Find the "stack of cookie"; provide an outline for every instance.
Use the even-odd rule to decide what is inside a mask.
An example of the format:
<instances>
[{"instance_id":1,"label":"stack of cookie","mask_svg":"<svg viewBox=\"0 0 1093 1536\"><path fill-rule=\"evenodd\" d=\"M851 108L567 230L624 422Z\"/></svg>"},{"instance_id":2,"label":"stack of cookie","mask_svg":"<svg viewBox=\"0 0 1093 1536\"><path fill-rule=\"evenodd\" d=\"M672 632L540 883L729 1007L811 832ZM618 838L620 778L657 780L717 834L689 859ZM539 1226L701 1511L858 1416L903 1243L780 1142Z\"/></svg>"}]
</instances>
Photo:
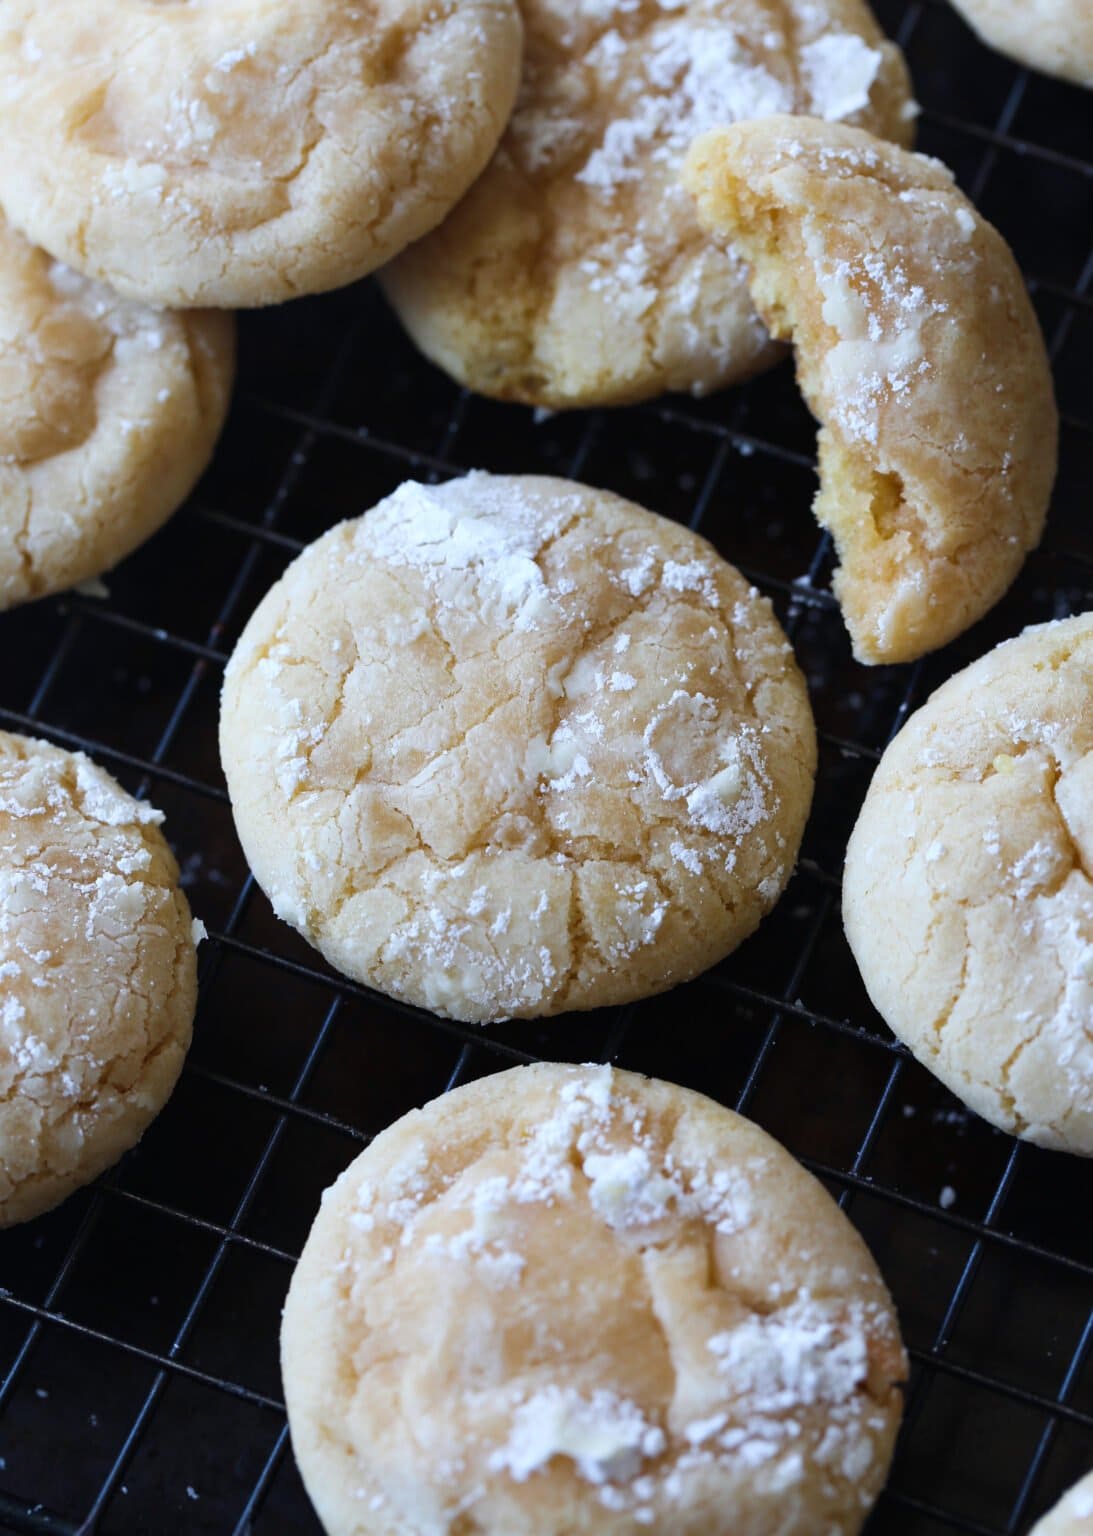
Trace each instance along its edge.
<instances>
[{"instance_id":1,"label":"stack of cookie","mask_svg":"<svg viewBox=\"0 0 1093 1536\"><path fill-rule=\"evenodd\" d=\"M0 559L0 605L9 606L100 574L152 533L185 497L212 451L231 392L233 307L270 304L346 284L374 271L421 350L471 389L547 409L627 404L671 388L705 392L749 377L793 345L801 391L820 423L818 516L841 560L835 587L859 661L909 662L964 631L1002 596L1042 532L1054 478L1057 418L1044 344L1013 255L938 164L909 152L915 111L904 61L857 0L304 0L152 7L131 0L9 0L0 14L0 278L10 441L1 471L10 547ZM441 486L409 485L308 548L252 615L225 675L220 746L240 839L272 906L341 972L408 1004L478 1024L628 1003L681 983L731 953L778 900L794 867L810 805L817 744L805 683L769 604L702 538L621 498L565 481L474 474ZM891 1302L868 1253L827 1196L761 1131L693 1093L602 1069L539 1067L459 1090L387 1130L329 1192L293 1284L283 1333L286 1393L301 1470L329 1532L365 1535L656 1531L681 1536L857 1533L888 1471L907 1366ZM916 1054L995 1124L1044 1144L1093 1155L1093 616L1025 634L952 681L908 724L883 761L847 854L846 928L877 1006ZM157 818L82 757L0 736L0 1221L26 1220L102 1170L139 1136L178 1078L194 1015L196 937ZM1015 950L1027 958L1020 1007L1006 989Z\"/></svg>"}]
</instances>

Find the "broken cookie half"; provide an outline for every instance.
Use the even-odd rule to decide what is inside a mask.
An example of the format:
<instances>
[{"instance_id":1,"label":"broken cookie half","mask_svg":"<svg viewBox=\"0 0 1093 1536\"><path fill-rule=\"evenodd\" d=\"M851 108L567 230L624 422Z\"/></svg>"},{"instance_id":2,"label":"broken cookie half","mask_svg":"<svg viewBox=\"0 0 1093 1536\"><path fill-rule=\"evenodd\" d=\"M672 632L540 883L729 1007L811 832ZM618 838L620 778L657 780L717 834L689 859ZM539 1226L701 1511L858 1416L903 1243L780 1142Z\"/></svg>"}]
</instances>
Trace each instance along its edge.
<instances>
[{"instance_id":1,"label":"broken cookie half","mask_svg":"<svg viewBox=\"0 0 1093 1536\"><path fill-rule=\"evenodd\" d=\"M867 663L904 663L944 644L973 624L1001 597L1040 538L1056 470L1058 424L1050 368L1039 326L1014 257L999 233L981 217L939 162L901 150L864 131L808 118L781 116L736 125L704 135L692 149L683 174L707 229L741 248L752 268L751 289L757 308L774 335L794 340L800 389L821 424L816 517L833 535L840 563L833 582L858 660Z\"/></svg>"}]
</instances>

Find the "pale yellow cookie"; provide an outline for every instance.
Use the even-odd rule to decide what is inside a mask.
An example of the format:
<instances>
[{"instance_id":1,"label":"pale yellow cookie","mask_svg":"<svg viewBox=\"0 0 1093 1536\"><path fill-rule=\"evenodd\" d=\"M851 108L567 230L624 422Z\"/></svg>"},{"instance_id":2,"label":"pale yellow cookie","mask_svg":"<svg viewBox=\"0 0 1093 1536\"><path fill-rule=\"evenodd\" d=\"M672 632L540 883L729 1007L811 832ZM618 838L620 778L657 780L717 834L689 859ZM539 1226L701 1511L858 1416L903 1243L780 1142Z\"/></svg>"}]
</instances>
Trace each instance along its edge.
<instances>
[{"instance_id":1,"label":"pale yellow cookie","mask_svg":"<svg viewBox=\"0 0 1093 1536\"><path fill-rule=\"evenodd\" d=\"M986 43L1024 65L1093 88L1093 4L1088 0L953 0L954 6L975 29Z\"/></svg>"},{"instance_id":2,"label":"pale yellow cookie","mask_svg":"<svg viewBox=\"0 0 1093 1536\"><path fill-rule=\"evenodd\" d=\"M267 304L350 283L438 223L485 166L509 115L519 79L521 27L514 0L277 0L188 0L185 4L130 0L8 0L0 9L0 198L14 222L54 255L130 297L161 305L238 307Z\"/></svg>"},{"instance_id":3,"label":"pale yellow cookie","mask_svg":"<svg viewBox=\"0 0 1093 1536\"><path fill-rule=\"evenodd\" d=\"M1029 1536L1093 1536L1093 1473L1090 1473L1071 1489L1053 1510L1048 1513L1034 1528Z\"/></svg>"},{"instance_id":4,"label":"pale yellow cookie","mask_svg":"<svg viewBox=\"0 0 1093 1536\"><path fill-rule=\"evenodd\" d=\"M228 407L234 367L234 324L227 314L163 312L121 300L111 290L82 277L31 245L0 216L0 609L59 590L106 571L156 531L185 498L209 460Z\"/></svg>"},{"instance_id":5,"label":"pale yellow cookie","mask_svg":"<svg viewBox=\"0 0 1093 1536\"><path fill-rule=\"evenodd\" d=\"M540 1065L513 1070L457 1089L385 1130L327 1191L290 1287L281 1335L284 1384L296 1461L329 1536L685 1536L855 1536L885 1479L898 1424L906 1365L891 1299L864 1243L823 1188L762 1130L700 1094L608 1068Z\"/></svg>"},{"instance_id":6,"label":"pale yellow cookie","mask_svg":"<svg viewBox=\"0 0 1093 1536\"><path fill-rule=\"evenodd\" d=\"M972 1109L1004 1130L1041 1145L1093 1156L1093 614L1027 630L952 678L909 721L883 756L848 846L844 882L844 917L847 934L871 998L889 1025L923 1063Z\"/></svg>"},{"instance_id":7,"label":"pale yellow cookie","mask_svg":"<svg viewBox=\"0 0 1093 1536\"><path fill-rule=\"evenodd\" d=\"M127 795L111 777L87 758L28 738L0 732L0 1227L26 1220L52 1207L108 1167L136 1142L171 1094L189 1045L196 994L195 926L178 883L178 867L159 829L161 813Z\"/></svg>"},{"instance_id":8,"label":"pale yellow cookie","mask_svg":"<svg viewBox=\"0 0 1093 1536\"><path fill-rule=\"evenodd\" d=\"M801 390L820 424L817 518L833 534L840 561L834 584L858 659L868 663L908 661L947 642L984 614L1003 595L1041 534L1055 474L1058 425L1050 368L1038 323L1014 257L997 231L983 220L940 163L896 148L854 128L781 116L716 132L701 140L690 156L685 176L707 228L738 243L752 264L752 291L758 308L776 336L793 339Z\"/></svg>"},{"instance_id":9,"label":"pale yellow cookie","mask_svg":"<svg viewBox=\"0 0 1093 1536\"><path fill-rule=\"evenodd\" d=\"M257 608L226 669L220 745L238 831L256 877L276 909L341 971L404 1000L459 1019L485 1021L597 1007L658 992L707 968L744 940L777 899L793 867L810 801L815 760L814 729L804 684L771 607L701 537L617 497L562 480L477 474L436 487L408 483L362 518L338 525L303 553Z\"/></svg>"},{"instance_id":10,"label":"pale yellow cookie","mask_svg":"<svg viewBox=\"0 0 1093 1536\"><path fill-rule=\"evenodd\" d=\"M630 402L670 389L703 392L745 377L777 355L754 313L740 260L731 245L704 235L678 182L678 170L694 136L715 125L773 112L801 111L859 123L902 142L910 141L913 109L903 56L884 36L861 0L521 0L527 33L524 75L516 111L492 165L446 222L385 271L381 281L421 350L460 381L486 394L554 408Z\"/></svg>"}]
</instances>

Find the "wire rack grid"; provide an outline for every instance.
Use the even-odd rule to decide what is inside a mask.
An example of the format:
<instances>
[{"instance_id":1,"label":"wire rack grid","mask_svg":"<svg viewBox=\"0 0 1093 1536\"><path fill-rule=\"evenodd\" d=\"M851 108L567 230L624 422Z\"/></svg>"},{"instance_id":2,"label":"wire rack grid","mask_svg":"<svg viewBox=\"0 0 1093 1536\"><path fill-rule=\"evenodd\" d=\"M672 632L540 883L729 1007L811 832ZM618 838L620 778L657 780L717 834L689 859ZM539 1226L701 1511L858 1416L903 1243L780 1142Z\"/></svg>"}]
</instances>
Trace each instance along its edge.
<instances>
[{"instance_id":1,"label":"wire rack grid","mask_svg":"<svg viewBox=\"0 0 1093 1536\"><path fill-rule=\"evenodd\" d=\"M1093 340L1093 97L1029 74L982 48L942 0L883 1L875 9L907 51L924 111L919 146L944 158L1019 254L1051 347L1063 417L1062 467L1047 540L998 610L948 651L908 668L864 669L853 663L829 586L832 550L809 519L815 433L786 369L709 400L671 399L628 411L538 418L461 392L414 355L370 285L245 319L238 401L210 474L171 526L111 576L105 601L71 594L5 615L0 725L84 749L165 810L194 910L208 922L194 1047L174 1099L138 1148L109 1175L42 1220L0 1235L0 1529L16 1532L313 1535L319 1530L292 1463L277 1371L277 1325L289 1277L323 1189L371 1136L401 1113L448 1087L521 1060L597 1058L701 1088L761 1122L825 1182L870 1242L896 1296L913 1363L906 1420L889 1488L869 1523L870 1536L1017 1536L1093 1459L1093 1166L1014 1143L966 1113L888 1034L867 1001L840 930L838 896L844 844L878 756L908 713L948 674L1025 624L1093 607L1093 386L1088 361ZM734 957L684 990L625 1009L481 1032L428 1017L343 981L271 914L237 847L215 745L221 667L254 604L301 546L340 518L358 513L407 477L441 478L473 467L566 474L608 487L699 529L772 597L808 674L822 742L816 801L798 872L775 914Z\"/></svg>"}]
</instances>

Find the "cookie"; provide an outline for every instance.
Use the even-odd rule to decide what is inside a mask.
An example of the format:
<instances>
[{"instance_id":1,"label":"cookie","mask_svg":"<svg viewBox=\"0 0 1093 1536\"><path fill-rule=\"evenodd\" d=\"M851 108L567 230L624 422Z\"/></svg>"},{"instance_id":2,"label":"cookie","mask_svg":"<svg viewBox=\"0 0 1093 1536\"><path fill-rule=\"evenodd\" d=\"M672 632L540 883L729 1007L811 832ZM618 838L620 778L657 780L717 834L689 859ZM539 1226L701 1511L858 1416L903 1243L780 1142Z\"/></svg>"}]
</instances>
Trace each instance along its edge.
<instances>
[{"instance_id":1,"label":"cookie","mask_svg":"<svg viewBox=\"0 0 1093 1536\"><path fill-rule=\"evenodd\" d=\"M712 965L744 939L774 903L791 873L810 801L815 762L814 729L804 684L771 607L699 536L611 494L557 479L474 474L435 488L408 482L364 517L338 525L303 553L257 608L226 669L220 745L238 832L256 877L277 911L343 972L402 1000L458 1019L481 1022L605 1006L658 992Z\"/></svg>"},{"instance_id":2,"label":"cookie","mask_svg":"<svg viewBox=\"0 0 1093 1536\"><path fill-rule=\"evenodd\" d=\"M184 499L209 460L228 407L234 366L234 326L229 316L212 313L166 313L119 299L111 290L80 276L31 245L0 216L0 325L4 339L0 380L0 608L6 608L101 574L155 532Z\"/></svg>"},{"instance_id":3,"label":"cookie","mask_svg":"<svg viewBox=\"0 0 1093 1536\"><path fill-rule=\"evenodd\" d=\"M1069 1491L1055 1508L1038 1523L1030 1536L1089 1536L1093 1531L1093 1472L1084 1478Z\"/></svg>"},{"instance_id":4,"label":"cookie","mask_svg":"<svg viewBox=\"0 0 1093 1536\"><path fill-rule=\"evenodd\" d=\"M509 114L519 80L521 27L514 0L375 0L367 7L334 0L190 0L185 6L134 0L11 0L0 9L0 200L15 223L54 255L131 298L160 305L235 307L262 305L344 285L366 274L439 222L487 163Z\"/></svg>"},{"instance_id":5,"label":"cookie","mask_svg":"<svg viewBox=\"0 0 1093 1536\"><path fill-rule=\"evenodd\" d=\"M857 658L866 663L906 662L944 644L980 618L1005 592L1041 534L1055 474L1058 422L1046 349L1021 274L1006 243L956 187L947 168L842 125L781 116L712 133L690 155L685 175L706 228L738 243L752 265L752 296L774 334L794 341L799 384L819 423L819 489L813 511L833 537L840 562L834 583Z\"/></svg>"},{"instance_id":6,"label":"cookie","mask_svg":"<svg viewBox=\"0 0 1093 1536\"><path fill-rule=\"evenodd\" d=\"M540 1065L515 1069L455 1090L385 1130L326 1193L290 1286L282 1330L282 1369L293 1444L302 1479L330 1536L430 1536L453 1533L709 1536L848 1536L859 1531L886 1475L899 1418L906 1365L891 1300L864 1243L822 1187L761 1129L697 1093L608 1068Z\"/></svg>"},{"instance_id":7,"label":"cookie","mask_svg":"<svg viewBox=\"0 0 1093 1536\"><path fill-rule=\"evenodd\" d=\"M135 1144L172 1092L189 1044L196 997L195 926L178 883L178 867L159 829L162 814L125 793L111 777L87 758L25 737L0 732L0 1227L20 1222L46 1211L101 1173Z\"/></svg>"},{"instance_id":8,"label":"cookie","mask_svg":"<svg viewBox=\"0 0 1093 1536\"><path fill-rule=\"evenodd\" d=\"M1024 65L1087 87L1093 87L1093 8L1073 0L953 0L954 5L987 44Z\"/></svg>"},{"instance_id":9,"label":"cookie","mask_svg":"<svg viewBox=\"0 0 1093 1536\"><path fill-rule=\"evenodd\" d=\"M740 259L730 244L704 236L678 183L678 168L695 134L715 125L772 112L802 111L851 120L906 143L911 136L913 107L903 58L860 0L521 0L528 38L518 107L489 169L440 228L385 269L381 281L401 318L422 351L461 382L487 395L554 408L627 403L671 389L701 393L748 376L778 356L754 313Z\"/></svg>"},{"instance_id":10,"label":"cookie","mask_svg":"<svg viewBox=\"0 0 1093 1536\"><path fill-rule=\"evenodd\" d=\"M1093 1156L1093 614L1027 630L952 678L913 716L887 750L874 777L847 851L843 907L846 932L872 1000L896 1035L965 1103L997 1127L1044 1146Z\"/></svg>"}]
</instances>

